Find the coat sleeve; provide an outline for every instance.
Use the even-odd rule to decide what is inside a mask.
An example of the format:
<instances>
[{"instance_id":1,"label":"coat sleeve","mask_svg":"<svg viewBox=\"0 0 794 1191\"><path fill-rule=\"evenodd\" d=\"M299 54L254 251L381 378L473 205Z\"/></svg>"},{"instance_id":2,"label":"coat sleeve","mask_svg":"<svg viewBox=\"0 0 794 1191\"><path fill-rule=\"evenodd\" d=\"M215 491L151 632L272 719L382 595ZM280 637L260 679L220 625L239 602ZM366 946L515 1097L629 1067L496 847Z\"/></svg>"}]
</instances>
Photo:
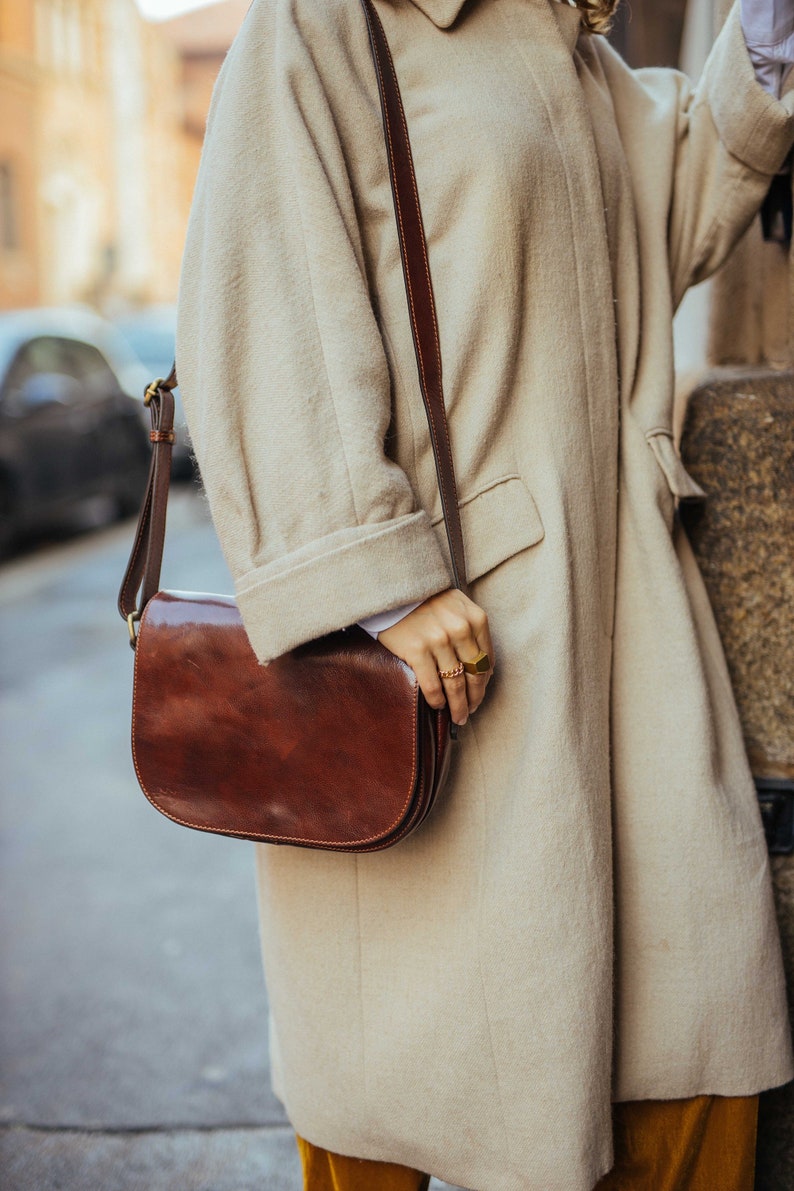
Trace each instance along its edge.
<instances>
[{"instance_id":1,"label":"coat sleeve","mask_svg":"<svg viewBox=\"0 0 794 1191\"><path fill-rule=\"evenodd\" d=\"M348 164L351 147L342 145L315 56L288 0L255 0L217 79L190 217L180 281L177 320L177 362L185 413L217 534L231 572L243 623L261 664L302 643L390 607L425 598L450 586L449 568L425 510L419 507L407 475L385 452L391 397L390 373L368 285L365 256ZM372 127L374 85L351 69L346 102L361 105L362 125ZM317 54L339 71L346 67L344 46L323 44Z\"/></svg>"},{"instance_id":2,"label":"coat sleeve","mask_svg":"<svg viewBox=\"0 0 794 1191\"><path fill-rule=\"evenodd\" d=\"M794 91L788 90L780 101L766 91L757 80L742 31L738 4L734 4L695 87L682 72L663 68L629 69L607 44L599 45L599 54L607 76L624 145L629 156L638 209L648 213L651 226L658 220L666 231L674 308L679 304L687 288L711 275L724 261L759 209L773 175L780 169L794 141Z\"/></svg>"}]
</instances>

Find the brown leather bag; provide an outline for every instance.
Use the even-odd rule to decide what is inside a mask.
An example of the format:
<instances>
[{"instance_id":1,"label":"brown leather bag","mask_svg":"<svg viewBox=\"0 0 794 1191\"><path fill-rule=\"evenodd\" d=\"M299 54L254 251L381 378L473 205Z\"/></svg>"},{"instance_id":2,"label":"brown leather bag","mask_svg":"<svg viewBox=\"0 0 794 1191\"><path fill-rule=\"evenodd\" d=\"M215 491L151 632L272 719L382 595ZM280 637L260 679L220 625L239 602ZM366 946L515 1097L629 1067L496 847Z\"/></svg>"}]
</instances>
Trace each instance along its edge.
<instances>
[{"instance_id":1,"label":"brown leather bag","mask_svg":"<svg viewBox=\"0 0 794 1191\"><path fill-rule=\"evenodd\" d=\"M173 821L196 829L260 841L353 852L375 851L395 844L425 819L447 776L455 730L447 709L434 710L424 701L413 670L355 624L301 646L264 666L258 664L231 596L158 590L170 477L176 371L149 386L145 400L152 414L152 461L132 551L117 603L128 624L135 655L131 750L139 783L149 802ZM443 395L437 325L412 157L397 79L383 28L370 0L362 0L376 69L398 233L421 388L432 440L455 584L465 591L465 558Z\"/></svg>"}]
</instances>

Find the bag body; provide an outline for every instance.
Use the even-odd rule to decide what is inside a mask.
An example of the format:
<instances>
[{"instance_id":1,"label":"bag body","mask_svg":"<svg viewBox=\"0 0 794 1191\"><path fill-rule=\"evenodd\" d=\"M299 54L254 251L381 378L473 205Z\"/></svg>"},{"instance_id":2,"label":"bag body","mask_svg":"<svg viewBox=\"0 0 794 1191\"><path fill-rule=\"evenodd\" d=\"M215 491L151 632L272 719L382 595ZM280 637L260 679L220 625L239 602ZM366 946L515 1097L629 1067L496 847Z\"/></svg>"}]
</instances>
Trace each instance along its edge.
<instances>
[{"instance_id":1,"label":"bag body","mask_svg":"<svg viewBox=\"0 0 794 1191\"><path fill-rule=\"evenodd\" d=\"M257 662L234 600L228 596L162 590L147 603L136 638L131 749L140 786L154 807L176 822L196 829L265 842L344 851L375 851L394 844L426 818L449 767L449 714L429 708L411 669L356 625L291 651L264 668Z\"/></svg>"}]
</instances>

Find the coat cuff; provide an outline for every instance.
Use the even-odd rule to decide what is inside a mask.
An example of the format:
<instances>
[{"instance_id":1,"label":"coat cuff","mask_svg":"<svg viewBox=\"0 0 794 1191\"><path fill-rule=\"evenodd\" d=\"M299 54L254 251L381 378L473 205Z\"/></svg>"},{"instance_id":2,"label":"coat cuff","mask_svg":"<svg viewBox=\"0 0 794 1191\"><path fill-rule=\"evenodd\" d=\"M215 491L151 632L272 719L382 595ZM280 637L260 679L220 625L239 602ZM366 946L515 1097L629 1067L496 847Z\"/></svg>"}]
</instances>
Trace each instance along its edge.
<instances>
[{"instance_id":1,"label":"coat cuff","mask_svg":"<svg viewBox=\"0 0 794 1191\"><path fill-rule=\"evenodd\" d=\"M235 582L236 596L244 626L259 663L264 664L307 641L353 624L388 607L423 600L451 586L452 575L427 512L420 510L388 522L344 529L272 563L242 575Z\"/></svg>"},{"instance_id":2,"label":"coat cuff","mask_svg":"<svg viewBox=\"0 0 794 1191\"><path fill-rule=\"evenodd\" d=\"M392 627L411 612L420 606L421 601L412 601L389 610L361 619L357 622L367 633L377 640L380 633L385 631Z\"/></svg>"},{"instance_id":3,"label":"coat cuff","mask_svg":"<svg viewBox=\"0 0 794 1191\"><path fill-rule=\"evenodd\" d=\"M728 151L746 166L762 174L773 175L779 170L794 141L794 93L789 91L780 101L766 91L756 78L742 29L738 4L734 4L723 30L715 43L704 70L704 88L719 136Z\"/></svg>"}]
</instances>

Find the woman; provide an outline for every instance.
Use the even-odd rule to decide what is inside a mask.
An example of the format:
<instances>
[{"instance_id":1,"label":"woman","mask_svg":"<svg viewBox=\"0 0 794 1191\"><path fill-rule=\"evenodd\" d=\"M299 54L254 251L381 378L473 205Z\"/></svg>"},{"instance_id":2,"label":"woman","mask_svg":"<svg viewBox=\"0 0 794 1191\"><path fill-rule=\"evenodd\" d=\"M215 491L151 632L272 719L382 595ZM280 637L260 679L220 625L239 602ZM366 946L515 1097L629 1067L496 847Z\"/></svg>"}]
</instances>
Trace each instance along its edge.
<instances>
[{"instance_id":1,"label":"woman","mask_svg":"<svg viewBox=\"0 0 794 1191\"><path fill-rule=\"evenodd\" d=\"M543 0L376 0L400 77L427 233L472 599L452 590L434 469L406 308L373 64L358 0L255 0L217 81L190 223L180 290L177 353L185 407L216 528L232 572L244 624L261 664L324 632L395 609L379 640L413 666L431 703L447 699L462 730L442 803L420 830L388 852L360 857L258 845L262 938L271 1010L274 1084L299 1135L309 1191L421 1187L425 1172L478 1191L589 1191L614 1165L604 1187L750 1188L756 1093L793 1075L782 974L763 834L719 639L692 553L674 514L677 500L699 496L672 443L672 314L687 288L717 268L752 217L794 140L794 101L776 99L757 82L735 9L695 91L673 70L631 72L598 34L612 2L569 7ZM491 680L441 677L483 649L494 663Z\"/></svg>"}]
</instances>

